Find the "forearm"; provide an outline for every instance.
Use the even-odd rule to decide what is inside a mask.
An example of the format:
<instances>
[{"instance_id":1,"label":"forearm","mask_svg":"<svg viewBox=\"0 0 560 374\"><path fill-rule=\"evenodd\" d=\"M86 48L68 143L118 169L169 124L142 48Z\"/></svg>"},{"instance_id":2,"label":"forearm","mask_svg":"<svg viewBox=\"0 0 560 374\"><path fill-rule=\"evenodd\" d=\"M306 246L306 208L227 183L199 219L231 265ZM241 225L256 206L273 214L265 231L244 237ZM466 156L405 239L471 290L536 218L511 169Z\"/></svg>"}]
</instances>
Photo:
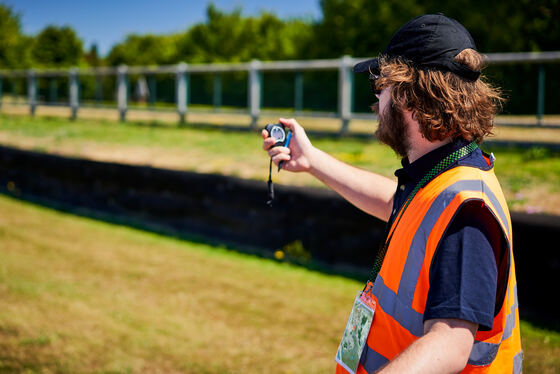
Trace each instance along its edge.
<instances>
[{"instance_id":1,"label":"forearm","mask_svg":"<svg viewBox=\"0 0 560 374\"><path fill-rule=\"evenodd\" d=\"M428 374L459 373L466 365L474 340L474 334L478 325L466 321L456 320L444 320L445 322L434 320L430 325L427 333L413 343L393 360L376 373L379 374L394 374L398 373L417 374Z\"/></svg>"},{"instance_id":2,"label":"forearm","mask_svg":"<svg viewBox=\"0 0 560 374\"><path fill-rule=\"evenodd\" d=\"M385 221L390 217L395 191L397 186L396 182L384 176L360 169L342 162L322 151L315 148L310 158L310 164L309 173L318 179L338 193L355 206L364 211Z\"/></svg>"}]
</instances>

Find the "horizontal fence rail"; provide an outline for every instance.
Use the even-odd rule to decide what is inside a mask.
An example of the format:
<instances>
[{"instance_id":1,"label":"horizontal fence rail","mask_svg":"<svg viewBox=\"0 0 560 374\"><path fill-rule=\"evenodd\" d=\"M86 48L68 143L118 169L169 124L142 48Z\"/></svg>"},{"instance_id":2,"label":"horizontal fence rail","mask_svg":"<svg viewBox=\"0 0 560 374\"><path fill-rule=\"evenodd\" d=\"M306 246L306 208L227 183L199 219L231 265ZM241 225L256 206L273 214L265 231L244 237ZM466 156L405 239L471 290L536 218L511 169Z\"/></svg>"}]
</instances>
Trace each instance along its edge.
<instances>
[{"instance_id":1,"label":"horizontal fence rail","mask_svg":"<svg viewBox=\"0 0 560 374\"><path fill-rule=\"evenodd\" d=\"M45 69L9 70L0 70L0 108L2 104L3 80L20 78L27 79L27 96L25 104L29 105L30 114L34 116L36 108L39 104L37 82L38 78L61 78L68 79L68 100L58 104L70 107L72 119L77 117L80 105L80 77L91 76L97 78L97 85L101 86L100 80L104 77L115 77L116 105L121 121L125 121L129 105L129 82L132 75L152 76L161 75L172 75L175 81L175 106L180 122L184 123L189 110L189 100L191 89L190 74L214 74L213 93L212 101L215 107L221 107L222 85L220 73L247 72L247 107L246 112L251 118L251 128L255 127L261 114L263 87L262 73L267 72L295 72L294 93L294 102L293 109L301 112L303 99L303 83L301 73L308 71L338 71L338 86L337 91L338 103L336 112L329 113L325 116L335 116L341 119L340 133L347 133L350 119L363 118L363 114L355 113L352 108L354 79L352 69L356 63L368 59L344 56L339 59L333 59L294 61L265 61L253 60L249 62L229 63L180 64L160 66L133 66ZM537 104L536 113L537 124L541 124L544 113L546 74L545 64L560 63L560 51L548 52L495 53L487 54L488 65L521 64L538 64ZM58 89L51 84L51 94Z\"/></svg>"}]
</instances>

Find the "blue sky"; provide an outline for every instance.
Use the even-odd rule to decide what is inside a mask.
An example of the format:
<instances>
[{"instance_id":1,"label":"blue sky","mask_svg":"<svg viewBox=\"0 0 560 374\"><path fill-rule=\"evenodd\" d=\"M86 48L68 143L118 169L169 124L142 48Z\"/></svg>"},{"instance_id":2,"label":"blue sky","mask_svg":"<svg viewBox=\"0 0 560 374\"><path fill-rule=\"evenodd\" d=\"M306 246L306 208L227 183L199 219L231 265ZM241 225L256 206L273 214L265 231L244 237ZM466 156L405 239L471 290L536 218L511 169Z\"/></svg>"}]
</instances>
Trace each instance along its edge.
<instances>
[{"instance_id":1,"label":"blue sky","mask_svg":"<svg viewBox=\"0 0 560 374\"><path fill-rule=\"evenodd\" d=\"M207 5L211 2L206 0L134 0L98 0L94 1L84 0L0 0L1 3L11 6L13 10L21 15L21 21L24 33L34 35L50 24L61 26L68 25L75 29L84 43L84 48L88 50L92 43L97 43L100 54L105 55L115 43L122 41L128 33L153 33L160 34L184 31L191 25L205 21ZM244 15L257 15L262 10L271 11L281 18L298 17L319 18L321 14L319 0L214 0L213 2L220 10L231 11L240 5Z\"/></svg>"}]
</instances>

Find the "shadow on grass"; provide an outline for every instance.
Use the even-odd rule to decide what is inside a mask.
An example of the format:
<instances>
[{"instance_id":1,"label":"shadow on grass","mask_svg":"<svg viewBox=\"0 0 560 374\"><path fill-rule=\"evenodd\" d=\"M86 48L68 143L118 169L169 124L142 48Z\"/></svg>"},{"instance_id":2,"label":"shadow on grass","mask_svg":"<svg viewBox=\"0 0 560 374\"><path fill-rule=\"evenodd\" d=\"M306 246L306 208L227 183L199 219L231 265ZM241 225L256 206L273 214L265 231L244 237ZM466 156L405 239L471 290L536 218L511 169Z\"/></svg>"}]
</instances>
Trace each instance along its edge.
<instances>
[{"instance_id":1,"label":"shadow on grass","mask_svg":"<svg viewBox=\"0 0 560 374\"><path fill-rule=\"evenodd\" d=\"M293 265L324 274L339 276L365 283L368 278L369 270L342 264L326 264L313 260L305 262L299 261L279 260L275 258L275 249L269 248L261 248L249 246L239 243L228 242L211 238L194 233L175 230L157 223L125 216L121 216L91 209L72 206L50 200L27 196L23 197L1 188L0 193L10 197L40 206L49 208L54 210L108 223L127 227L184 241L214 246L223 249L233 251L258 257L266 260L288 262ZM560 321L555 313L550 313L534 307L520 305L520 318L529 322L536 327L560 332Z\"/></svg>"},{"instance_id":2,"label":"shadow on grass","mask_svg":"<svg viewBox=\"0 0 560 374\"><path fill-rule=\"evenodd\" d=\"M370 271L349 265L332 265L323 263L315 260L307 261L290 261L285 258L281 260L275 259L275 254L276 248L262 248L239 243L225 241L201 235L193 232L179 231L158 223L146 220L132 218L132 217L113 214L88 208L77 207L47 199L19 195L0 188L0 193L7 196L39 206L82 217L131 228L167 237L199 244L204 244L228 250L250 255L269 260L279 262L288 262L293 265L325 274L340 276L362 282L366 282Z\"/></svg>"}]
</instances>

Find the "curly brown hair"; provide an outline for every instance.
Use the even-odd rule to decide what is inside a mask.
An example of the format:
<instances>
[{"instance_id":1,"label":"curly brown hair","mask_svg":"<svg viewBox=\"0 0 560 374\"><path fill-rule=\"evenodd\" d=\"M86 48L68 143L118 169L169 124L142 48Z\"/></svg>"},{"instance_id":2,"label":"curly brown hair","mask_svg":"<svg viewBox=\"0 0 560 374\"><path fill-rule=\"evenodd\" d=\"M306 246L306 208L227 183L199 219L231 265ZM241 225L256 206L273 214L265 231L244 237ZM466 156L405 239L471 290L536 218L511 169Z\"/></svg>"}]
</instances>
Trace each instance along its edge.
<instances>
[{"instance_id":1,"label":"curly brown hair","mask_svg":"<svg viewBox=\"0 0 560 374\"><path fill-rule=\"evenodd\" d=\"M419 122L422 135L430 141L461 137L469 141L476 140L479 144L487 135L493 135L494 117L502 108L503 99L499 88L491 86L482 75L477 81L468 81L452 73L438 70L416 68L409 62L400 58L390 58L382 55L379 62L380 77L377 81L377 89L392 86L392 101L394 106L401 111L406 110L412 111L415 119ZM455 57L455 61L464 64L474 70L480 70L484 63L484 56L472 49L466 49Z\"/></svg>"}]
</instances>

